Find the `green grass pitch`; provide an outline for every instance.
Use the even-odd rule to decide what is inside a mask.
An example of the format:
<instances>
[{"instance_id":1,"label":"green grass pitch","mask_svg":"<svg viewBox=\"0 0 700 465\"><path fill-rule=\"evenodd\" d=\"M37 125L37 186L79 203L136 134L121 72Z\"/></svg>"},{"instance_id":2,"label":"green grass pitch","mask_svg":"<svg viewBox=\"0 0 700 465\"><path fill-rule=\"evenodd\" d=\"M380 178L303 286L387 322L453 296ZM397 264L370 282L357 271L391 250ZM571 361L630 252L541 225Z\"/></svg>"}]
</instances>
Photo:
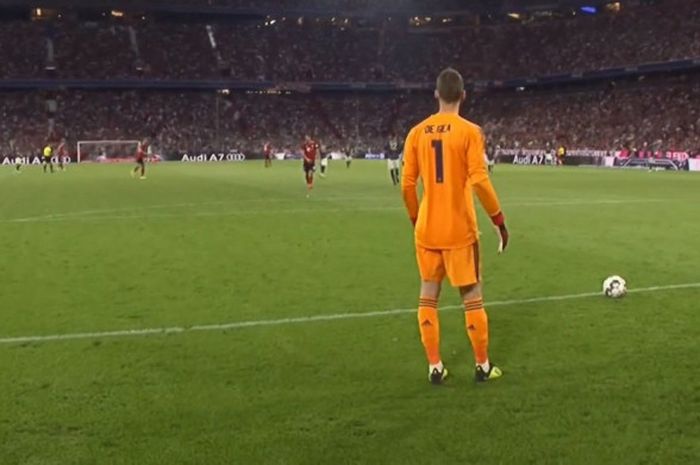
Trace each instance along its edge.
<instances>
[{"instance_id":1,"label":"green grass pitch","mask_svg":"<svg viewBox=\"0 0 700 465\"><path fill-rule=\"evenodd\" d=\"M413 308L417 303L418 282L410 225L383 162L355 162L350 170L336 161L307 200L299 162L279 162L266 171L260 161L235 164L165 164L150 166L148 180L130 179L127 165L72 165L67 172L44 176L39 167L29 167L19 176L6 166L0 172L0 318L0 465L155 464L667 464L700 463L700 287L632 293L618 302L598 296L547 301L539 298L599 291L601 280L614 273L626 277L630 290L700 282L700 176L689 173L654 173L595 169L497 166L494 178L512 233L511 250L497 257L495 236L481 216L486 301L538 300L489 306L492 358L506 374L493 384L474 385L471 351L459 309L442 311L443 357L453 376L444 387L431 387L413 312L327 320L322 316ZM185 328L168 334L95 336L79 339L14 341L9 338L162 328ZM455 291L446 288L441 306L459 304ZM219 329L216 325L253 321L250 326ZM186 330L194 325L215 325L211 330Z\"/></svg>"}]
</instances>

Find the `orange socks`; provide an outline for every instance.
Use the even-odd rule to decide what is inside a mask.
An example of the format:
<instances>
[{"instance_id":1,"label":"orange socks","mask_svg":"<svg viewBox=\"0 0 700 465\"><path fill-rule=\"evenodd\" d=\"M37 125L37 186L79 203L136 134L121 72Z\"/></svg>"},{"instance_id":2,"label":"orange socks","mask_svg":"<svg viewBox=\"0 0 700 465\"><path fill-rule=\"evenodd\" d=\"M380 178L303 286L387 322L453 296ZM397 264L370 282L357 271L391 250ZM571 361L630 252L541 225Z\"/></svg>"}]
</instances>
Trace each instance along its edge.
<instances>
[{"instance_id":1,"label":"orange socks","mask_svg":"<svg viewBox=\"0 0 700 465\"><path fill-rule=\"evenodd\" d=\"M421 336L421 340L425 349L427 358L430 365L438 365L441 361L439 346L440 344L440 334L439 321L437 307L437 299L424 297L421 297L419 306L418 317L419 328Z\"/></svg>"},{"instance_id":2,"label":"orange socks","mask_svg":"<svg viewBox=\"0 0 700 465\"><path fill-rule=\"evenodd\" d=\"M488 318L484 307L483 298L464 300L466 328L474 353L476 363L483 366L488 364ZM425 297L421 297L418 312L418 321L421 338L429 364L435 366L441 364L440 347L440 331L437 304L437 299Z\"/></svg>"},{"instance_id":3,"label":"orange socks","mask_svg":"<svg viewBox=\"0 0 700 465\"><path fill-rule=\"evenodd\" d=\"M464 300L466 329L473 348L476 363L482 365L488 363L488 318L484 306L482 298Z\"/></svg>"}]
</instances>

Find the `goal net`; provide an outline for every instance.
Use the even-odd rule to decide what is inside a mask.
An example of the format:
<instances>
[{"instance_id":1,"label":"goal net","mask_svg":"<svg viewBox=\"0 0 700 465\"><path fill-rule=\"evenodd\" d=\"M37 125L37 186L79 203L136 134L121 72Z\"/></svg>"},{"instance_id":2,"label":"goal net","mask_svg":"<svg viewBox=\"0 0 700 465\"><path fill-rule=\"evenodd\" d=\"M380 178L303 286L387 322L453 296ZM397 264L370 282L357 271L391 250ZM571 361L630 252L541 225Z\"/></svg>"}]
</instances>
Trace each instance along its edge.
<instances>
[{"instance_id":1,"label":"goal net","mask_svg":"<svg viewBox=\"0 0 700 465\"><path fill-rule=\"evenodd\" d=\"M135 156L139 141L137 140L91 140L87 141L77 141L77 162L114 162L131 161Z\"/></svg>"}]
</instances>

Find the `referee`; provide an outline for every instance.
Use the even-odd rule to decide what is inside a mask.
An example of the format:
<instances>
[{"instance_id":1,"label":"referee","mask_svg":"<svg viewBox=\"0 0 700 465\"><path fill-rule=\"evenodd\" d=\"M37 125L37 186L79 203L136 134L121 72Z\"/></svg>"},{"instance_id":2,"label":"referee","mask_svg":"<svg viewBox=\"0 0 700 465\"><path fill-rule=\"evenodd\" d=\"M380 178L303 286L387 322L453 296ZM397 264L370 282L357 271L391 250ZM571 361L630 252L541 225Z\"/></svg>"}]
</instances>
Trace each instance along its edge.
<instances>
[{"instance_id":1,"label":"referee","mask_svg":"<svg viewBox=\"0 0 700 465\"><path fill-rule=\"evenodd\" d=\"M43 149L43 155L42 160L43 170L45 174L47 171L47 167L50 168L50 172L54 174L54 169L52 161L53 149L49 143Z\"/></svg>"}]
</instances>

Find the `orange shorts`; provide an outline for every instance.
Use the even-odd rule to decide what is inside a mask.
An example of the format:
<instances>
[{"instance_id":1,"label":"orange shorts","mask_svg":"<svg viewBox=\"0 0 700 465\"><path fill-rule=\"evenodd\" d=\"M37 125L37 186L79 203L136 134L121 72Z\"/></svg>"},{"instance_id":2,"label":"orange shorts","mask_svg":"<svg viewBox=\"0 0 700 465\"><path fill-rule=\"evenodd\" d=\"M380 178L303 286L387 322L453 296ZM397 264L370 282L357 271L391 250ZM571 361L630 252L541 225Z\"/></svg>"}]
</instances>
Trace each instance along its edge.
<instances>
[{"instance_id":1,"label":"orange shorts","mask_svg":"<svg viewBox=\"0 0 700 465\"><path fill-rule=\"evenodd\" d=\"M441 282L447 276L452 286L457 287L472 285L480 281L480 268L479 245L477 241L475 243L466 247L457 249L429 249L416 245L416 255L420 274L422 281Z\"/></svg>"}]
</instances>

